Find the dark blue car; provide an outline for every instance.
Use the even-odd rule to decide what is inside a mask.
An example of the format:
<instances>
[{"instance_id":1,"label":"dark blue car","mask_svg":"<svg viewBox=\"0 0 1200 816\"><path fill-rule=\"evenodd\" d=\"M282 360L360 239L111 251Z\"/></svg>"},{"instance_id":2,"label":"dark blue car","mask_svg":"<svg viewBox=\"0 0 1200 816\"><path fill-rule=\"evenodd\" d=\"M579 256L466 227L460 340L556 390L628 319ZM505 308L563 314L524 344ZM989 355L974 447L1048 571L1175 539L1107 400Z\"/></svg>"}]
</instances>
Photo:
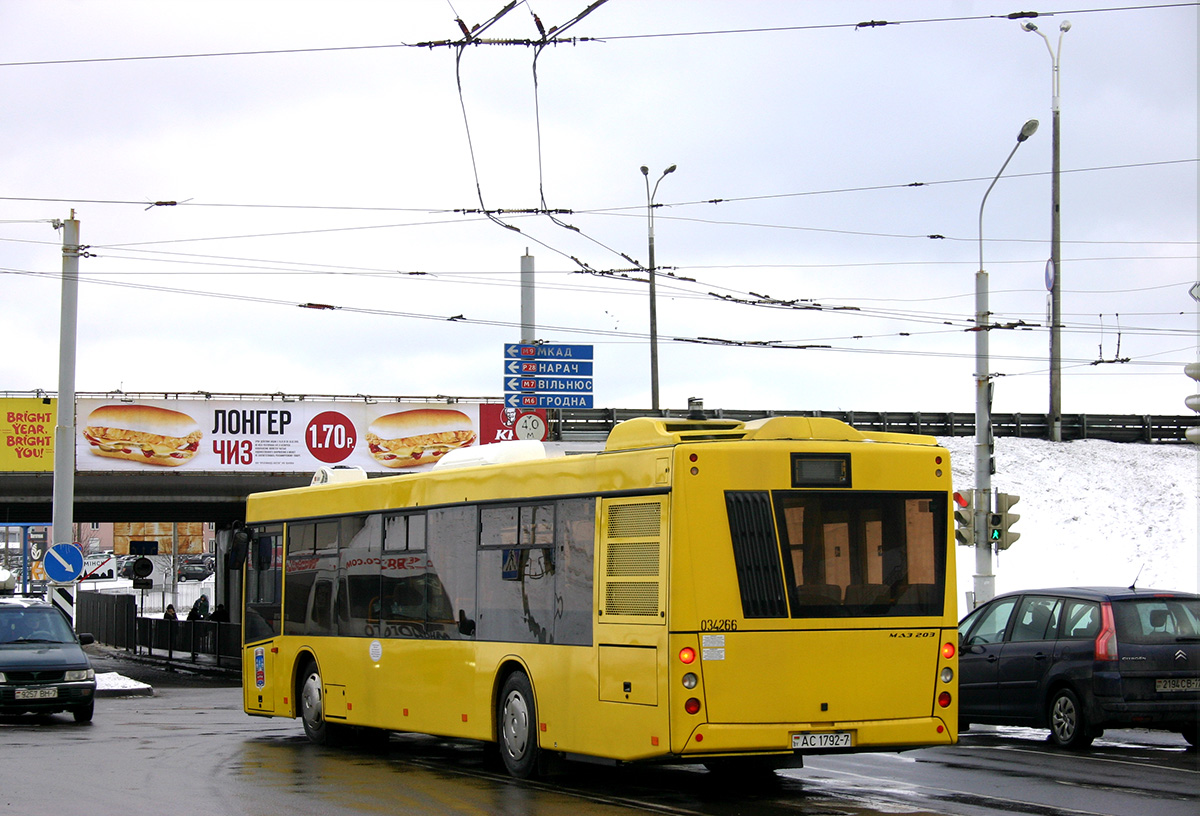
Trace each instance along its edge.
<instances>
[{"instance_id":1,"label":"dark blue car","mask_svg":"<svg viewBox=\"0 0 1200 816\"><path fill-rule=\"evenodd\" d=\"M1032 590L1004 594L973 610L960 624L959 693L960 731L974 723L1049 728L1051 741L1066 748L1085 748L1108 727L1139 727L1176 731L1196 746L1200 721L1200 595L1151 589L1081 587Z\"/></svg>"},{"instance_id":2,"label":"dark blue car","mask_svg":"<svg viewBox=\"0 0 1200 816\"><path fill-rule=\"evenodd\" d=\"M89 722L93 717L96 682L94 670L81 646L93 642L91 634L76 635L66 617L53 605L40 600L9 597L0 599L0 716L26 713L44 714L70 711L77 722Z\"/></svg>"}]
</instances>

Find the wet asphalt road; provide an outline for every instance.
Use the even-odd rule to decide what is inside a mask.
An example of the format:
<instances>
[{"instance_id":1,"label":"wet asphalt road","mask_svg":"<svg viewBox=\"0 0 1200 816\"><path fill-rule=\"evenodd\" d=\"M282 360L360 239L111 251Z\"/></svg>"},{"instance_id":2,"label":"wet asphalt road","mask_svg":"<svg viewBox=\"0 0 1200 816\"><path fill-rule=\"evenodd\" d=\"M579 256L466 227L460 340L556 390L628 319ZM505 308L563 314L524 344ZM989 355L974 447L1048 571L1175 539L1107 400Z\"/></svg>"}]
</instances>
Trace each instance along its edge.
<instances>
[{"instance_id":1,"label":"wet asphalt road","mask_svg":"<svg viewBox=\"0 0 1200 816\"><path fill-rule=\"evenodd\" d=\"M100 697L92 724L76 725L70 716L0 718L0 814L116 813L131 816L197 811L224 814L511 814L523 816L585 816L632 813L874 816L883 813L980 815L1023 813L1035 816L1194 816L1200 812L1200 756L1176 735L1153 732L1111 731L1085 754L1066 753L1047 744L1044 731L985 729L967 734L958 746L893 754L812 757L805 769L777 774L769 780L717 778L694 766L614 769L572 764L544 782L517 782L503 775L484 746L415 735L394 735L383 747L327 748L309 744L297 720L251 718L243 713L237 678L202 675L131 662L121 653L92 647L95 668L150 684L154 695Z\"/></svg>"}]
</instances>

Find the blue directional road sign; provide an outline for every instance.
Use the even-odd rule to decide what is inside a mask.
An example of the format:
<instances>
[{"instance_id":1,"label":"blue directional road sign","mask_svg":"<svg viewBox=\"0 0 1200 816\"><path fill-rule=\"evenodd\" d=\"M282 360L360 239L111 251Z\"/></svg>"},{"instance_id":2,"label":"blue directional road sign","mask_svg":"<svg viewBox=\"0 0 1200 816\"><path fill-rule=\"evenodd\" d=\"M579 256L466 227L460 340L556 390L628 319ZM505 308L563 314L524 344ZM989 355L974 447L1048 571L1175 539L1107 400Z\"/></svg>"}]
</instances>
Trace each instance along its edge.
<instances>
[{"instance_id":1,"label":"blue directional road sign","mask_svg":"<svg viewBox=\"0 0 1200 816\"><path fill-rule=\"evenodd\" d=\"M505 359L504 374L522 376L593 376L593 361L538 359L530 358L528 359Z\"/></svg>"},{"instance_id":2,"label":"blue directional road sign","mask_svg":"<svg viewBox=\"0 0 1200 816\"><path fill-rule=\"evenodd\" d=\"M548 394L532 392L506 394L504 404L508 407L529 409L540 408L593 408L593 394Z\"/></svg>"},{"instance_id":3,"label":"blue directional road sign","mask_svg":"<svg viewBox=\"0 0 1200 816\"><path fill-rule=\"evenodd\" d=\"M579 393L592 393L592 379L588 377L510 377L505 379L505 392L512 392Z\"/></svg>"},{"instance_id":4,"label":"blue directional road sign","mask_svg":"<svg viewBox=\"0 0 1200 816\"><path fill-rule=\"evenodd\" d=\"M593 360L593 345L547 344L527 344L513 343L505 345L505 359L547 359L570 360Z\"/></svg>"},{"instance_id":5,"label":"blue directional road sign","mask_svg":"<svg viewBox=\"0 0 1200 816\"><path fill-rule=\"evenodd\" d=\"M593 408L593 403L593 345L583 345L514 343L505 345L505 406L515 408Z\"/></svg>"},{"instance_id":6,"label":"blue directional road sign","mask_svg":"<svg viewBox=\"0 0 1200 816\"><path fill-rule=\"evenodd\" d=\"M43 567L47 577L54 583L69 583L75 581L81 573L84 565L84 556L79 548L69 543L59 543L49 548L43 560Z\"/></svg>"}]
</instances>

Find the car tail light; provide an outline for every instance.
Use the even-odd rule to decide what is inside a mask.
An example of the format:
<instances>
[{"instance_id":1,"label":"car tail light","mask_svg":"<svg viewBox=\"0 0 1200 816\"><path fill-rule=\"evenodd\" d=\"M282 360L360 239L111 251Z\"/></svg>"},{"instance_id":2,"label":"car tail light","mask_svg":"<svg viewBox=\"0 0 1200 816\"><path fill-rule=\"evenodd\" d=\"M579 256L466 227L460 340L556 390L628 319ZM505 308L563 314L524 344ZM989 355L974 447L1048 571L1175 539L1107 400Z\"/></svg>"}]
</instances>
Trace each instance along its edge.
<instances>
[{"instance_id":1,"label":"car tail light","mask_svg":"<svg viewBox=\"0 0 1200 816\"><path fill-rule=\"evenodd\" d=\"M1094 649L1096 661L1118 661L1118 646L1113 613L1111 603L1105 601L1101 606L1101 630L1096 637Z\"/></svg>"}]
</instances>

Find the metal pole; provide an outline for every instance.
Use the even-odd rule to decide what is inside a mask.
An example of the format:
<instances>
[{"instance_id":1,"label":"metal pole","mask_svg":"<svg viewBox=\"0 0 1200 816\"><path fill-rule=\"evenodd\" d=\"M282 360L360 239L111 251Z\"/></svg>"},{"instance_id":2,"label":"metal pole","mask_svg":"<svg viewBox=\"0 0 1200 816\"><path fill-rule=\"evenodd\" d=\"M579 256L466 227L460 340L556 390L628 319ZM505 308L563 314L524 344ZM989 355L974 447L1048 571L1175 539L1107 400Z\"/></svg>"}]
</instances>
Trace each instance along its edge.
<instances>
[{"instance_id":1,"label":"metal pole","mask_svg":"<svg viewBox=\"0 0 1200 816\"><path fill-rule=\"evenodd\" d=\"M983 263L983 212L988 197L1022 142L1035 132L1038 126L1037 120L1029 120L1022 128L1016 143L985 193L980 206L978 224L979 269L976 275L975 351L976 355L975 387L976 405L975 416L976 428L975 465L976 487L974 511L974 527L976 562L976 573L973 577L976 606L994 598L995 579L992 570L992 550L987 535L987 520L991 499L991 429L989 337L990 323L988 278Z\"/></svg>"},{"instance_id":2,"label":"metal pole","mask_svg":"<svg viewBox=\"0 0 1200 816\"><path fill-rule=\"evenodd\" d=\"M1059 26L1060 33L1056 48L1052 47L1047 36L1030 20L1022 24L1022 29L1036 34L1044 40L1052 62L1052 227L1050 268L1052 277L1049 283L1051 302L1050 325L1050 392L1049 411L1047 419L1049 440L1062 442L1061 371L1061 272L1060 233L1060 58L1063 35L1071 29L1071 23L1065 19Z\"/></svg>"},{"instance_id":3,"label":"metal pole","mask_svg":"<svg viewBox=\"0 0 1200 816\"><path fill-rule=\"evenodd\" d=\"M646 165L640 168L645 180L647 195L648 260L650 343L651 405L653 411L658 412L660 407L659 390L657 318L656 295L656 270L653 222L654 195L663 178L676 170L676 165L670 165L662 174L651 191L648 177L649 169Z\"/></svg>"},{"instance_id":4,"label":"metal pole","mask_svg":"<svg viewBox=\"0 0 1200 816\"><path fill-rule=\"evenodd\" d=\"M1060 116L1058 86L1059 70L1057 56L1054 62L1054 91L1052 107L1052 229L1051 264L1053 271L1051 290L1050 365L1050 441L1062 442L1061 371L1061 279L1062 275L1060 247Z\"/></svg>"},{"instance_id":5,"label":"metal pole","mask_svg":"<svg viewBox=\"0 0 1200 816\"><path fill-rule=\"evenodd\" d=\"M74 499L75 381L78 292L79 226L72 210L71 218L62 223L63 229L62 293L61 297L59 374L52 497L52 517L53 543L72 543L73 503Z\"/></svg>"}]
</instances>

